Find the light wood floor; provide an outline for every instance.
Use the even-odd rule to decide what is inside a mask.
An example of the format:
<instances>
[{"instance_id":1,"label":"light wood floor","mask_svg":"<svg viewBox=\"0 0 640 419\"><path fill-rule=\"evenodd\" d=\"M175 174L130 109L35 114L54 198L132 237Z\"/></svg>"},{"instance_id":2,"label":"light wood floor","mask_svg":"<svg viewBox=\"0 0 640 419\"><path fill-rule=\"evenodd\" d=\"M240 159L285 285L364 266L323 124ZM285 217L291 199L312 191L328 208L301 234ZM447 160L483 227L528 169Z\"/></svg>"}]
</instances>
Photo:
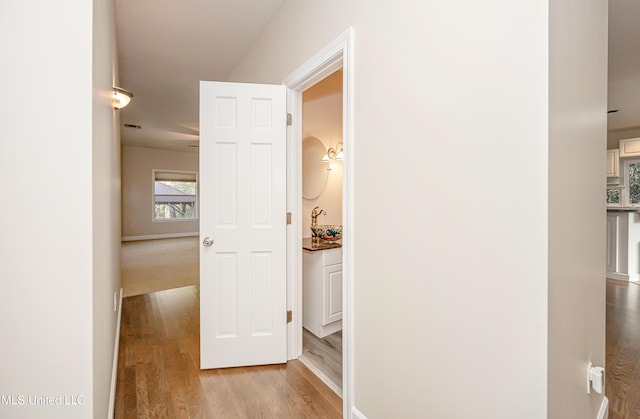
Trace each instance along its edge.
<instances>
[{"instance_id":1,"label":"light wood floor","mask_svg":"<svg viewBox=\"0 0 640 419\"><path fill-rule=\"evenodd\" d=\"M163 290L199 284L199 237L187 237L185 238L178 238L123 242L121 246L121 268L123 293L125 297Z\"/></svg>"},{"instance_id":2,"label":"light wood floor","mask_svg":"<svg viewBox=\"0 0 640 419\"><path fill-rule=\"evenodd\" d=\"M291 362L285 366L272 366L209 371L199 371L199 312L197 287L188 285L198 284L198 237L127 242L122 244L122 279L125 296L138 296L124 298L116 402L116 418L156 418L191 417L214 418L322 418L341 417L341 400L299 362ZM640 285L608 279L606 311L606 394L609 399L610 419L640 418ZM325 353L327 349L342 347L332 336L327 345L305 331L305 357L312 360L326 376L337 384L342 382L341 367L337 366L337 352ZM183 286L176 290L153 292Z\"/></svg>"},{"instance_id":3,"label":"light wood floor","mask_svg":"<svg viewBox=\"0 0 640 419\"><path fill-rule=\"evenodd\" d=\"M607 280L606 305L606 362L605 393L609 400L609 419L631 419L640 418L640 285L632 283L611 280Z\"/></svg>"},{"instance_id":4,"label":"light wood floor","mask_svg":"<svg viewBox=\"0 0 640 419\"><path fill-rule=\"evenodd\" d=\"M168 302L173 308L161 311L166 315L187 315L174 312L174 307L179 307L189 299L190 292L186 290L166 293L156 292L198 284L199 279L198 264L199 262L198 237L181 238L126 242L122 244L122 280L125 297L154 293L142 300L150 300L143 305L152 307L161 304L165 307ZM342 336L341 332L320 339L305 330L303 338L303 355L304 363L311 366L314 372L322 376L331 383L331 388L341 396L342 382ZM135 304L139 306L133 299L125 299L128 305ZM303 368L296 361L292 368ZM171 318L164 318L163 322L172 321ZM153 316L158 311L153 309ZM124 341L124 325L122 335Z\"/></svg>"},{"instance_id":5,"label":"light wood floor","mask_svg":"<svg viewBox=\"0 0 640 419\"><path fill-rule=\"evenodd\" d=\"M281 365L200 371L199 366L199 295L197 285L124 298L123 305L116 396L116 418L205 418L236 419L275 418L279 419L318 418L329 419L342 417L342 400L302 364L298 360Z\"/></svg>"},{"instance_id":6,"label":"light wood floor","mask_svg":"<svg viewBox=\"0 0 640 419\"><path fill-rule=\"evenodd\" d=\"M323 338L319 338L307 330L303 328L303 353L300 359L306 364L311 363L314 372L318 372L323 375L332 383L331 387L336 391L338 395L342 396L342 331L334 333Z\"/></svg>"}]
</instances>

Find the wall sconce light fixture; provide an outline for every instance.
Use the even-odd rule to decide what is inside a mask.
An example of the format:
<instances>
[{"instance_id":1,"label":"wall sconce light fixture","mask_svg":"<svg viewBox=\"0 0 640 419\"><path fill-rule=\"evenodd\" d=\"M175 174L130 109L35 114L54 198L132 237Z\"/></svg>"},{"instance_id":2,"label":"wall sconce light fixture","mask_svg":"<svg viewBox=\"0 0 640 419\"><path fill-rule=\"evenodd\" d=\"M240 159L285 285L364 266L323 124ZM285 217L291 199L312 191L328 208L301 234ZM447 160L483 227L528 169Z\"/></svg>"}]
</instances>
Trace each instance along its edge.
<instances>
[{"instance_id":1,"label":"wall sconce light fixture","mask_svg":"<svg viewBox=\"0 0 640 419\"><path fill-rule=\"evenodd\" d=\"M327 152L322 159L323 162L328 162L331 160L343 160L344 156L343 147L343 142L338 142L340 143L336 144L335 148L331 147L327 150Z\"/></svg>"},{"instance_id":2,"label":"wall sconce light fixture","mask_svg":"<svg viewBox=\"0 0 640 419\"><path fill-rule=\"evenodd\" d=\"M113 86L112 101L112 106L117 109L121 109L127 106L133 97L132 93L124 89L119 87Z\"/></svg>"}]
</instances>

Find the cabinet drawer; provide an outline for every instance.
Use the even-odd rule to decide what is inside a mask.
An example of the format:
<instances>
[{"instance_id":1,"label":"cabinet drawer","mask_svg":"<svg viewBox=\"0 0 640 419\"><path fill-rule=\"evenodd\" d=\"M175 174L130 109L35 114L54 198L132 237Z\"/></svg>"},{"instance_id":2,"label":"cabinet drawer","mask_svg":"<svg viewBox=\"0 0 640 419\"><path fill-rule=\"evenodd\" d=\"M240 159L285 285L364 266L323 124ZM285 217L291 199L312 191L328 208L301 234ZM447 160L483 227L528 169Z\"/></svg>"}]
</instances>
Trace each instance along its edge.
<instances>
[{"instance_id":1,"label":"cabinet drawer","mask_svg":"<svg viewBox=\"0 0 640 419\"><path fill-rule=\"evenodd\" d=\"M342 252L340 248L336 249L332 249L324 250L323 253L323 266L327 266L331 265L340 264L342 263Z\"/></svg>"}]
</instances>

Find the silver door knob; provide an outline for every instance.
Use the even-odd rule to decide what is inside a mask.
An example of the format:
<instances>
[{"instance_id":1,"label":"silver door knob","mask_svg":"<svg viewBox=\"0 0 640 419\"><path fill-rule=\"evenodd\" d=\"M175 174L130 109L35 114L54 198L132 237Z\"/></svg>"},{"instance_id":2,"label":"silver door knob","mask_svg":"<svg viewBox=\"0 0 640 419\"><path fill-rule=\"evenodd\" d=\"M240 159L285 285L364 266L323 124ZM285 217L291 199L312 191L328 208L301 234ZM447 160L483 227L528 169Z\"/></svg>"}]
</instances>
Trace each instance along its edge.
<instances>
[{"instance_id":1,"label":"silver door knob","mask_svg":"<svg viewBox=\"0 0 640 419\"><path fill-rule=\"evenodd\" d=\"M205 237L202 243L204 247L209 247L213 245L214 244L214 240L207 236L208 237Z\"/></svg>"}]
</instances>

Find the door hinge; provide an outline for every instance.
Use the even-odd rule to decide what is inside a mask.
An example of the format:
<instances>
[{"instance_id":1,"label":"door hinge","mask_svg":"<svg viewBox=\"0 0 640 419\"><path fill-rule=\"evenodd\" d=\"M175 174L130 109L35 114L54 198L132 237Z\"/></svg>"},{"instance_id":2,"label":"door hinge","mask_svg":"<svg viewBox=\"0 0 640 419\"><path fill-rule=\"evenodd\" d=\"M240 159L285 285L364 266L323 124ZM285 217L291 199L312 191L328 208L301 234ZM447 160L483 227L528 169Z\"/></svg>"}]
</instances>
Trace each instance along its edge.
<instances>
[{"instance_id":1,"label":"door hinge","mask_svg":"<svg viewBox=\"0 0 640 419\"><path fill-rule=\"evenodd\" d=\"M293 311L289 310L287 312L287 323L291 323L292 321L292 312Z\"/></svg>"},{"instance_id":2,"label":"door hinge","mask_svg":"<svg viewBox=\"0 0 640 419\"><path fill-rule=\"evenodd\" d=\"M291 113L287 113L287 117L286 120L287 126L291 126L292 124L292 115Z\"/></svg>"},{"instance_id":3,"label":"door hinge","mask_svg":"<svg viewBox=\"0 0 640 419\"><path fill-rule=\"evenodd\" d=\"M287 212L286 215L286 224L289 225L292 223L292 214L291 212Z\"/></svg>"}]
</instances>

